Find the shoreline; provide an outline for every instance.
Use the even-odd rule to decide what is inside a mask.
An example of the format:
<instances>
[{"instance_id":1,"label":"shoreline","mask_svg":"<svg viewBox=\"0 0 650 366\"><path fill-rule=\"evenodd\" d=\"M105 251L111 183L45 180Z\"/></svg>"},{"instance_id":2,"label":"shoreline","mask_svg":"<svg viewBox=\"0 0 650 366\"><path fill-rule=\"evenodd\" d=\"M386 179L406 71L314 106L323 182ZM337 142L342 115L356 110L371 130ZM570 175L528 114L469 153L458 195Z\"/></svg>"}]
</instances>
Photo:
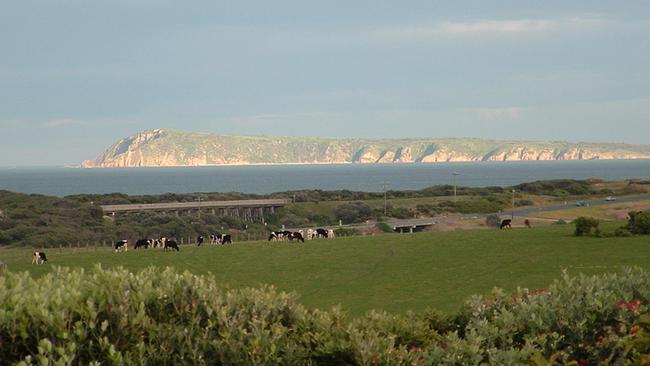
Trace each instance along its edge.
<instances>
[{"instance_id":1,"label":"shoreline","mask_svg":"<svg viewBox=\"0 0 650 366\"><path fill-rule=\"evenodd\" d=\"M627 161L650 161L650 158L634 158L632 159L570 159L536 160L474 160L452 161L428 162L400 162L378 163L344 162L328 163L330 162L306 162L284 163L238 163L216 164L186 165L156 165L134 166L83 166L80 164L75 166L71 165L64 165L63 168L78 169L135 169L142 168L146 169L167 168L196 168L219 167L236 167L259 166L325 166L392 166L427 165L461 164L482 163L506 164L509 163L548 163L552 162L563 163L570 162Z\"/></svg>"}]
</instances>

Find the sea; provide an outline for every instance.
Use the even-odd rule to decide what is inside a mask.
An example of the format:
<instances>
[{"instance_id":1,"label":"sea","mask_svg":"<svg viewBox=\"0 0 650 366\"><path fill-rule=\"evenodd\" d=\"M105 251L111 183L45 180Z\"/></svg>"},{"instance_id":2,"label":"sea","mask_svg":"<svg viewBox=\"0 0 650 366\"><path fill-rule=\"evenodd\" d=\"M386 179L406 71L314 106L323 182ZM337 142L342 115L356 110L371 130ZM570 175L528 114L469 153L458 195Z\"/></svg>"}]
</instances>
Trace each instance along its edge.
<instances>
[{"instance_id":1,"label":"sea","mask_svg":"<svg viewBox=\"0 0 650 366\"><path fill-rule=\"evenodd\" d=\"M491 186L510 186L525 182L553 179L579 179L598 178L606 180L641 179L650 181L650 160L595 160L591 161L480 162L424 164L396 164L286 165L190 167L158 168L89 169L58 167L0 167L0 189L18 192L62 196L86 193L109 193L118 192L134 195L200 192L238 192L263 194L283 191L305 189L369 191L381 192L385 184L389 190L414 190L436 185L456 184L460 186L482 187Z\"/></svg>"}]
</instances>

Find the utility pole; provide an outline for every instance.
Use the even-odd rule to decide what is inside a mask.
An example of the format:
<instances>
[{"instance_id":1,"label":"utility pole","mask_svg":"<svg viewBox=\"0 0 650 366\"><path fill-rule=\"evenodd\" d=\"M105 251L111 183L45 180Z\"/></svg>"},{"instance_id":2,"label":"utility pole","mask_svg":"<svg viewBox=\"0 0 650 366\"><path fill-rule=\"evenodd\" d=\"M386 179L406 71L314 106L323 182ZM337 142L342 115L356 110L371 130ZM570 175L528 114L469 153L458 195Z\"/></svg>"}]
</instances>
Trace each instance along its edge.
<instances>
[{"instance_id":1,"label":"utility pole","mask_svg":"<svg viewBox=\"0 0 650 366\"><path fill-rule=\"evenodd\" d=\"M387 216L387 189L390 184L390 183L386 181L385 180L383 184L384 198L384 216Z\"/></svg>"},{"instance_id":2,"label":"utility pole","mask_svg":"<svg viewBox=\"0 0 650 366\"><path fill-rule=\"evenodd\" d=\"M456 178L459 174L459 173L455 171L453 172L452 173L453 181L454 199L454 203L458 202L457 201L457 178Z\"/></svg>"},{"instance_id":3,"label":"utility pole","mask_svg":"<svg viewBox=\"0 0 650 366\"><path fill-rule=\"evenodd\" d=\"M514 220L515 201L515 189L513 189L512 192L512 214L511 219Z\"/></svg>"}]
</instances>

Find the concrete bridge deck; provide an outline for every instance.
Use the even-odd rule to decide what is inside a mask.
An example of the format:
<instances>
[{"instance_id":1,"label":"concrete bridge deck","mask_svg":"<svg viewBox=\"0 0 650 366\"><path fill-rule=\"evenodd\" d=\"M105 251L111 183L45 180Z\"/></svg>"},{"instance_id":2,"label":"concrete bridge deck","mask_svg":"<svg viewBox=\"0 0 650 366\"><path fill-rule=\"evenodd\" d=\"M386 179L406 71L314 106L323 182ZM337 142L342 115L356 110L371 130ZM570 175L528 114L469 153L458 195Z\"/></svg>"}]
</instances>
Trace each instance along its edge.
<instances>
[{"instance_id":1,"label":"concrete bridge deck","mask_svg":"<svg viewBox=\"0 0 650 366\"><path fill-rule=\"evenodd\" d=\"M220 201L174 202L146 204L134 204L102 205L101 207L105 214L114 214L146 211L176 211L209 210L250 209L270 209L272 210L283 207L292 201L285 199L262 199L260 200L242 200Z\"/></svg>"}]
</instances>

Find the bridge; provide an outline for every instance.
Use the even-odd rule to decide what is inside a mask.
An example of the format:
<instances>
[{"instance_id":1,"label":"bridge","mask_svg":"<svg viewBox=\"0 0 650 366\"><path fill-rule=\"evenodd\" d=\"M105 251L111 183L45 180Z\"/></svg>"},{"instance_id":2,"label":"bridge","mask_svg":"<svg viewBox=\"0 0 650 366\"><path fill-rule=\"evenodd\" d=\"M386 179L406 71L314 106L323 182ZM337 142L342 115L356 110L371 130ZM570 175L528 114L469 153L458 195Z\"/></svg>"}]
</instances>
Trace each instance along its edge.
<instances>
[{"instance_id":1,"label":"bridge","mask_svg":"<svg viewBox=\"0 0 650 366\"><path fill-rule=\"evenodd\" d=\"M146 204L135 204L101 205L104 215L114 216L120 214L125 214L146 211L155 211L165 213L173 213L179 216L181 213L208 212L220 216L233 216L248 221L262 221L265 214L272 213L291 202L289 199L263 199L259 200L242 200L220 201L175 202Z\"/></svg>"}]
</instances>

